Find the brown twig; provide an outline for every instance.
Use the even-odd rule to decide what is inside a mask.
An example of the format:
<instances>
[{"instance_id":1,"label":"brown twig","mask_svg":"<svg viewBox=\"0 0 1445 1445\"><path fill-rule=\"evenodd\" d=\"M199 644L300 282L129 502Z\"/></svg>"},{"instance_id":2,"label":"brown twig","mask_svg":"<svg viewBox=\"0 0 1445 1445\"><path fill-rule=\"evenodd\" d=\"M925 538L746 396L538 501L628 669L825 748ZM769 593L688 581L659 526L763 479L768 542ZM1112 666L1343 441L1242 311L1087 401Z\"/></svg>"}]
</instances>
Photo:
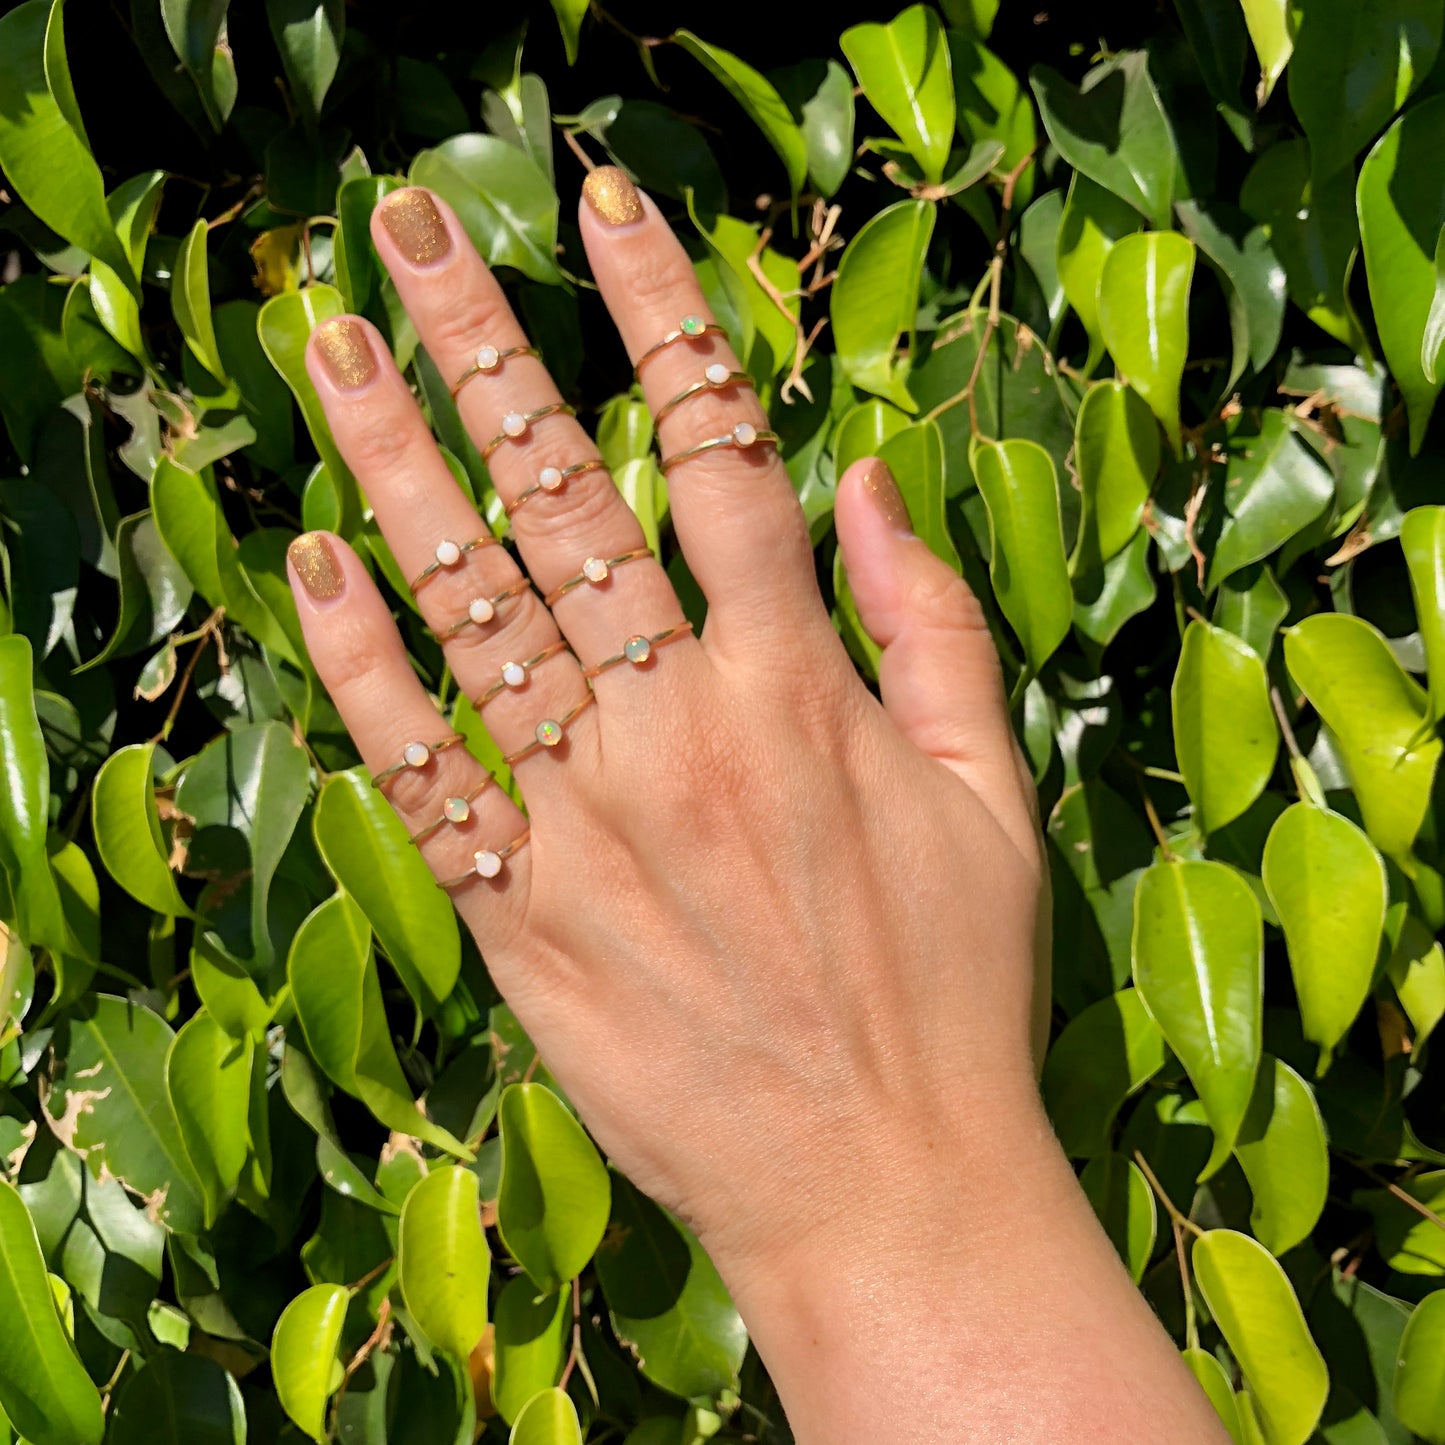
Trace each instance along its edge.
<instances>
[{"instance_id":1,"label":"brown twig","mask_svg":"<svg viewBox=\"0 0 1445 1445\"><path fill-rule=\"evenodd\" d=\"M174 699L162 727L150 740L154 743L160 743L167 739L175 721L203 650L211 639L215 639L223 670L225 662L225 652L220 639L219 628L225 613L224 607L218 607L209 616L199 631L197 640L178 685Z\"/></svg>"}]
</instances>

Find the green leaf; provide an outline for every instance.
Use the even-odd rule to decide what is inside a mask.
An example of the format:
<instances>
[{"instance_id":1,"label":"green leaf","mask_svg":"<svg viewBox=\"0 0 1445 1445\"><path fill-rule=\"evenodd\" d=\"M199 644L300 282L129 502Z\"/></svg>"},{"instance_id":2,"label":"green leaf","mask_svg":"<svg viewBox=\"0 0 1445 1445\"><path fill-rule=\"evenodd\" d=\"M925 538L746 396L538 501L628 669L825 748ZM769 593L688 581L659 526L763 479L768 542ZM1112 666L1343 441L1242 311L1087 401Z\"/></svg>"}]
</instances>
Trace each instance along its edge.
<instances>
[{"instance_id":1,"label":"green leaf","mask_svg":"<svg viewBox=\"0 0 1445 1445\"><path fill-rule=\"evenodd\" d=\"M1004 175L1014 172L1025 158L1036 150L1038 137L1034 110L1027 91L1011 69L981 43L956 29L946 35L951 60L960 134L975 146L991 139L1003 144L1004 150L995 167ZM1035 169L1031 164L1021 172L1015 186L1015 208L1027 205L1033 194Z\"/></svg>"},{"instance_id":2,"label":"green leaf","mask_svg":"<svg viewBox=\"0 0 1445 1445\"><path fill-rule=\"evenodd\" d=\"M1076 171L1071 180L1057 237L1057 272L1067 300L1077 315L1091 343L1083 372L1092 374L1104 356L1105 344L1099 322L1098 289L1104 261L1112 247L1122 238L1140 231L1143 223L1136 209L1082 172Z\"/></svg>"},{"instance_id":3,"label":"green leaf","mask_svg":"<svg viewBox=\"0 0 1445 1445\"><path fill-rule=\"evenodd\" d=\"M1163 1035L1145 1008L1142 994L1129 987L1088 1006L1067 1024L1047 1055L1042 1080L1043 1098L1060 1143L1070 1157L1095 1158L1108 1152L1113 1122L1123 1102L1163 1068L1166 1053Z\"/></svg>"},{"instance_id":4,"label":"green leaf","mask_svg":"<svg viewBox=\"0 0 1445 1445\"><path fill-rule=\"evenodd\" d=\"M1030 670L1037 673L1068 633L1074 606L1063 539L1057 482L1052 459L1042 447L1031 441L1019 439L1000 442L979 442L973 453L973 470L987 510L991 543L990 571L997 603L1021 641Z\"/></svg>"},{"instance_id":5,"label":"green leaf","mask_svg":"<svg viewBox=\"0 0 1445 1445\"><path fill-rule=\"evenodd\" d=\"M510 267L538 282L561 285L564 281L555 261L559 201L551 180L531 156L495 136L472 134L453 135L436 148L419 152L411 162L409 182L431 188L452 206L471 240L491 267Z\"/></svg>"},{"instance_id":6,"label":"green leaf","mask_svg":"<svg viewBox=\"0 0 1445 1445\"><path fill-rule=\"evenodd\" d=\"M207 250L208 227L205 219L199 219L181 244L177 252L171 280L171 300L174 317L191 351L212 376L221 381L226 380L226 372L220 357L212 318Z\"/></svg>"},{"instance_id":7,"label":"green leaf","mask_svg":"<svg viewBox=\"0 0 1445 1445\"><path fill-rule=\"evenodd\" d=\"M566 1362L571 1319L570 1301L566 1290L539 1295L534 1284L524 1274L509 1280L498 1299L495 1312L495 1365L491 1395L502 1418L514 1422L532 1396L556 1385Z\"/></svg>"},{"instance_id":8,"label":"green leaf","mask_svg":"<svg viewBox=\"0 0 1445 1445\"><path fill-rule=\"evenodd\" d=\"M1267 563L1233 573L1222 582L1217 593L1213 618L1214 624L1240 638L1267 663L1279 628L1289 611L1289 600Z\"/></svg>"},{"instance_id":9,"label":"green leaf","mask_svg":"<svg viewBox=\"0 0 1445 1445\"><path fill-rule=\"evenodd\" d=\"M809 176L817 190L826 198L832 196L847 177L853 165L855 112L852 76L834 59L825 62L805 61L772 73L770 77L792 113L800 116Z\"/></svg>"},{"instance_id":10,"label":"green leaf","mask_svg":"<svg viewBox=\"0 0 1445 1445\"><path fill-rule=\"evenodd\" d=\"M106 1445L246 1445L247 1429L244 1401L235 1378L214 1361L195 1353L161 1350L148 1355L142 1367L129 1377L115 1400Z\"/></svg>"},{"instance_id":11,"label":"green leaf","mask_svg":"<svg viewBox=\"0 0 1445 1445\"><path fill-rule=\"evenodd\" d=\"M1115 380L1092 385L1081 400L1076 420L1074 459L1081 497L1080 530L1070 566L1075 574L1091 571L1118 554L1134 536L1159 467L1161 451L1158 428L1147 406L1135 391Z\"/></svg>"},{"instance_id":12,"label":"green leaf","mask_svg":"<svg viewBox=\"0 0 1445 1445\"><path fill-rule=\"evenodd\" d=\"M946 515L943 441L938 426L930 420L922 420L895 432L877 447L877 454L889 465L905 501L914 533L928 544L931 550L957 572L961 570L959 555L950 533Z\"/></svg>"},{"instance_id":13,"label":"green leaf","mask_svg":"<svg viewBox=\"0 0 1445 1445\"><path fill-rule=\"evenodd\" d=\"M1429 1445L1445 1445L1445 1290L1438 1290L1424 1297L1412 1313L1401 1340L1393 1394L1395 1412L1401 1423Z\"/></svg>"},{"instance_id":14,"label":"green leaf","mask_svg":"<svg viewBox=\"0 0 1445 1445\"><path fill-rule=\"evenodd\" d=\"M478 1175L460 1165L434 1168L411 1189L402 1208L398 1242L399 1282L408 1311L432 1344L466 1363L486 1328L490 1256L480 1220Z\"/></svg>"},{"instance_id":15,"label":"green leaf","mask_svg":"<svg viewBox=\"0 0 1445 1445\"><path fill-rule=\"evenodd\" d=\"M574 66L578 57L581 25L589 10L588 0L551 0L563 39L568 66Z\"/></svg>"},{"instance_id":16,"label":"green leaf","mask_svg":"<svg viewBox=\"0 0 1445 1445\"><path fill-rule=\"evenodd\" d=\"M1210 1400L1233 1441L1238 1445L1241 1439L1238 1414L1233 1390L1224 1368L1215 1356L1197 1347L1184 1349L1182 1359Z\"/></svg>"},{"instance_id":17,"label":"green leaf","mask_svg":"<svg viewBox=\"0 0 1445 1445\"><path fill-rule=\"evenodd\" d=\"M206 115L213 129L219 132L228 118L236 98L236 74L230 48L224 37L226 14L230 0L161 0L160 7L167 35L177 56L194 83Z\"/></svg>"},{"instance_id":18,"label":"green leaf","mask_svg":"<svg viewBox=\"0 0 1445 1445\"><path fill-rule=\"evenodd\" d=\"M1288 808L1273 825L1264 851L1262 876L1286 937L1304 1036L1321 1047L1320 1071L1327 1066L1336 1045L1345 1037L1369 994L1384 926L1388 888L1384 863L1364 833L1345 817L1301 801Z\"/></svg>"},{"instance_id":19,"label":"green leaf","mask_svg":"<svg viewBox=\"0 0 1445 1445\"><path fill-rule=\"evenodd\" d=\"M167 861L168 851L160 826L154 788L154 743L133 744L110 755L96 777L92 799L93 825L99 856L116 882L147 907L170 916L190 916L190 910L182 900Z\"/></svg>"},{"instance_id":20,"label":"green leaf","mask_svg":"<svg viewBox=\"0 0 1445 1445\"><path fill-rule=\"evenodd\" d=\"M235 1190L251 1148L250 1111L254 1044L249 1037L239 1040L230 1037L203 1008L192 1015L173 1040L164 1065L166 1085L193 1172L200 1183L204 1199L206 1228L213 1226Z\"/></svg>"},{"instance_id":21,"label":"green leaf","mask_svg":"<svg viewBox=\"0 0 1445 1445\"><path fill-rule=\"evenodd\" d=\"M502 1093L498 1109L502 1162L497 1206L498 1229L504 1244L540 1291L557 1290L577 1276L598 1247L607 1224L610 1197L608 1173L586 1133L554 1092L540 1083L510 1084Z\"/></svg>"},{"instance_id":22,"label":"green leaf","mask_svg":"<svg viewBox=\"0 0 1445 1445\"><path fill-rule=\"evenodd\" d=\"M1280 1265L1261 1244L1233 1230L1215 1229L1194 1240L1191 1257L1197 1283L1245 1378L1270 1445L1305 1445L1319 1420L1328 1390L1329 1377L1326 1365L1310 1335L1293 1288Z\"/></svg>"},{"instance_id":23,"label":"green leaf","mask_svg":"<svg viewBox=\"0 0 1445 1445\"><path fill-rule=\"evenodd\" d=\"M1445 14L1438 0L1388 0L1361 6L1349 0L1311 0L1297 9L1293 27L1294 58L1289 71L1289 100L1310 144L1313 174L1323 180L1348 166L1429 74L1439 51Z\"/></svg>"},{"instance_id":24,"label":"green leaf","mask_svg":"<svg viewBox=\"0 0 1445 1445\"><path fill-rule=\"evenodd\" d=\"M110 995L95 995L76 1011L69 1024L70 1036L63 1081L57 1080L48 1103L56 1132L65 1143L83 1153L94 1174L103 1170L122 1181L133 1194L145 1199L153 1218L179 1233L197 1233L202 1226L204 1210L202 1192L191 1166L165 1082L166 1058L174 1037L168 1025L150 1010Z\"/></svg>"},{"instance_id":25,"label":"green leaf","mask_svg":"<svg viewBox=\"0 0 1445 1445\"><path fill-rule=\"evenodd\" d=\"M33 1222L19 1194L8 1181L0 1180L0 1407L9 1421L34 1445L99 1445L105 1430L99 1394L79 1362L57 1314Z\"/></svg>"},{"instance_id":26,"label":"green leaf","mask_svg":"<svg viewBox=\"0 0 1445 1445\"><path fill-rule=\"evenodd\" d=\"M1262 1056L1254 1092L1234 1149L1254 1196L1249 1224L1260 1242L1275 1255L1282 1255L1308 1237L1323 1211L1329 1184L1329 1159L1323 1119L1309 1085L1287 1064L1267 1054Z\"/></svg>"},{"instance_id":27,"label":"green leaf","mask_svg":"<svg viewBox=\"0 0 1445 1445\"><path fill-rule=\"evenodd\" d=\"M918 3L901 12L892 22L858 24L843 32L839 44L869 102L899 138L916 161L926 181L936 184L942 180L953 140L956 112L950 53L936 11Z\"/></svg>"},{"instance_id":28,"label":"green leaf","mask_svg":"<svg viewBox=\"0 0 1445 1445\"><path fill-rule=\"evenodd\" d=\"M1234 572L1272 554L1317 518L1329 506L1334 490L1331 474L1315 452L1298 436L1290 413L1269 408L1260 415L1257 433L1241 428L1230 438L1223 492L1226 516L1211 558L1207 586L1211 590Z\"/></svg>"},{"instance_id":29,"label":"green leaf","mask_svg":"<svg viewBox=\"0 0 1445 1445\"><path fill-rule=\"evenodd\" d=\"M1253 649L1230 633L1196 619L1187 625L1171 693L1175 751L1194 809L1194 821L1201 834L1213 833L1243 814L1265 788L1273 770L1278 747L1278 731L1268 692L1268 681L1264 665Z\"/></svg>"},{"instance_id":30,"label":"green leaf","mask_svg":"<svg viewBox=\"0 0 1445 1445\"><path fill-rule=\"evenodd\" d=\"M1105 1153L1092 1159L1081 1174L1080 1185L1136 1284L1141 1280L1154 1247L1157 1225L1154 1197L1146 1178L1136 1164L1117 1153Z\"/></svg>"},{"instance_id":31,"label":"green leaf","mask_svg":"<svg viewBox=\"0 0 1445 1445\"><path fill-rule=\"evenodd\" d=\"M1078 171L1134 208L1157 227L1168 228L1172 221L1171 208L1179 183L1179 162L1174 137L1149 71L1148 58L1144 51L1126 52L1090 70L1077 90L1049 65L1034 65L1029 76L1047 133L1065 160Z\"/></svg>"},{"instance_id":32,"label":"green leaf","mask_svg":"<svg viewBox=\"0 0 1445 1445\"><path fill-rule=\"evenodd\" d=\"M1176 456L1181 454L1180 389L1188 347L1189 291L1195 263L1194 244L1173 231L1127 236L1116 243L1104 259L1098 290L1099 321L1106 346L1124 376L1159 418Z\"/></svg>"},{"instance_id":33,"label":"green leaf","mask_svg":"<svg viewBox=\"0 0 1445 1445\"><path fill-rule=\"evenodd\" d=\"M1434 1220L1409 1205L1393 1193L1381 1189L1365 1191L1356 1198L1372 1215L1376 1234L1375 1247L1390 1268L1402 1274L1438 1276L1445 1272L1445 1233ZM1445 1207L1445 1169L1401 1180L1399 1187L1417 1204L1438 1215Z\"/></svg>"},{"instance_id":34,"label":"green leaf","mask_svg":"<svg viewBox=\"0 0 1445 1445\"><path fill-rule=\"evenodd\" d=\"M679 28L672 38L711 73L743 108L758 127L783 162L788 178L792 197L796 200L807 175L807 148L803 135L787 106L771 83L757 71L731 52L703 41L689 30Z\"/></svg>"},{"instance_id":35,"label":"green leaf","mask_svg":"<svg viewBox=\"0 0 1445 1445\"><path fill-rule=\"evenodd\" d=\"M1425 816L1441 744L1436 738L1418 741L1427 712L1425 693L1401 668L1383 637L1365 620L1344 614L1322 614L1309 617L1285 632L1285 659L1291 676L1332 732L1370 838L1384 855L1412 874L1411 848Z\"/></svg>"},{"instance_id":36,"label":"green leaf","mask_svg":"<svg viewBox=\"0 0 1445 1445\"><path fill-rule=\"evenodd\" d=\"M854 386L883 398L911 414L919 409L907 386L908 357L896 357L900 336L907 348L912 346L915 331L921 268L937 215L932 203L905 199L872 215L844 250L832 290L830 311L840 365Z\"/></svg>"},{"instance_id":37,"label":"green leaf","mask_svg":"<svg viewBox=\"0 0 1445 1445\"><path fill-rule=\"evenodd\" d=\"M566 1392L560 1389L547 1389L534 1396L519 1413L509 1437L509 1445L582 1445L582 1434L575 1407Z\"/></svg>"},{"instance_id":38,"label":"green leaf","mask_svg":"<svg viewBox=\"0 0 1445 1445\"><path fill-rule=\"evenodd\" d=\"M1412 455L1419 451L1444 378L1428 381L1422 362L1423 341L1434 294L1436 241L1445 222L1445 177L1439 167L1421 163L1421 157L1436 154L1445 143L1445 96L1436 95L1411 108L1376 142L1359 171L1357 205L1365 266L1373 312L1385 358L1406 403Z\"/></svg>"},{"instance_id":39,"label":"green leaf","mask_svg":"<svg viewBox=\"0 0 1445 1445\"><path fill-rule=\"evenodd\" d=\"M1398 905L1389 911L1387 918L1396 917L1399 921L1392 926L1387 922L1387 936L1396 935L1385 971L1414 1030L1414 1045L1418 1050L1445 1015L1445 949L1421 920L1405 913L1402 906Z\"/></svg>"},{"instance_id":40,"label":"green leaf","mask_svg":"<svg viewBox=\"0 0 1445 1445\"><path fill-rule=\"evenodd\" d=\"M1424 644L1429 684L1428 723L1435 724L1445 713L1445 506L1416 507L1407 513L1400 527L1400 540L1407 564L1420 634Z\"/></svg>"},{"instance_id":41,"label":"green leaf","mask_svg":"<svg viewBox=\"0 0 1445 1445\"><path fill-rule=\"evenodd\" d=\"M1262 978L1262 922L1256 897L1237 872L1220 863L1202 860L1155 864L1142 876L1135 897L1134 976L1143 1001L1196 1088L1214 1134L1214 1148L1200 1181L1213 1174L1229 1157L1250 1101L1261 1052Z\"/></svg>"},{"instance_id":42,"label":"green leaf","mask_svg":"<svg viewBox=\"0 0 1445 1445\"><path fill-rule=\"evenodd\" d=\"M1290 59L1294 44L1288 0L1241 0L1248 29L1259 63L1261 75L1257 90L1257 100L1260 107L1264 106Z\"/></svg>"},{"instance_id":43,"label":"green leaf","mask_svg":"<svg viewBox=\"0 0 1445 1445\"><path fill-rule=\"evenodd\" d=\"M272 1377L281 1406L306 1436L321 1445L326 1441L325 1408L328 1397L339 1387L344 1371L337 1352L351 1294L339 1285L323 1284L308 1288L290 1302L277 1321L270 1348Z\"/></svg>"},{"instance_id":44,"label":"green leaf","mask_svg":"<svg viewBox=\"0 0 1445 1445\"><path fill-rule=\"evenodd\" d=\"M344 0L267 0L266 9L270 26L283 62L292 97L305 117L314 124L320 114L323 102L337 71L345 30Z\"/></svg>"},{"instance_id":45,"label":"green leaf","mask_svg":"<svg viewBox=\"0 0 1445 1445\"><path fill-rule=\"evenodd\" d=\"M347 893L338 893L317 907L298 928L289 953L287 976L308 1048L323 1072L342 1089L363 1101L379 1121L396 1130L414 1136L460 1158L470 1159L470 1151L450 1134L430 1121L413 1101L390 1038L367 926L362 910Z\"/></svg>"},{"instance_id":46,"label":"green leaf","mask_svg":"<svg viewBox=\"0 0 1445 1445\"><path fill-rule=\"evenodd\" d=\"M348 894L359 902L390 961L423 1014L432 1015L454 988L460 967L460 942L455 911L447 895L436 888L433 876L417 850L408 843L406 829L387 800L363 774L354 771L333 776L322 788L314 811L315 840L327 865Z\"/></svg>"},{"instance_id":47,"label":"green leaf","mask_svg":"<svg viewBox=\"0 0 1445 1445\"><path fill-rule=\"evenodd\" d=\"M747 1333L716 1270L691 1232L613 1171L611 1226L597 1254L596 1269L619 1341L635 1350L643 1376L681 1398L714 1397L724 1390L735 1390L747 1345Z\"/></svg>"}]
</instances>

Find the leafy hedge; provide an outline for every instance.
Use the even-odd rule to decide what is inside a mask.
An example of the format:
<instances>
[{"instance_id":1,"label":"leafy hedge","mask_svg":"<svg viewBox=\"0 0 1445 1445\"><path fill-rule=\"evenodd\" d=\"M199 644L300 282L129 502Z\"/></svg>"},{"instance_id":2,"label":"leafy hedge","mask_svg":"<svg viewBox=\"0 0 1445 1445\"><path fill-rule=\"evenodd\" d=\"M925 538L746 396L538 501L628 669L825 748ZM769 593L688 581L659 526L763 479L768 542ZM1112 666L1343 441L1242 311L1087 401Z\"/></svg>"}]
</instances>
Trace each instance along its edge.
<instances>
[{"instance_id":1,"label":"leafy hedge","mask_svg":"<svg viewBox=\"0 0 1445 1445\"><path fill-rule=\"evenodd\" d=\"M569 0L533 12L527 35L450 6L344 8L329 0L135 0L127 9L28 0L0 15L0 521L5 563L0 635L0 1406L31 1445L332 1439L356 1443L787 1440L786 1424L720 1281L688 1232L603 1165L357 761L304 653L282 561L298 527L339 528L388 581L415 666L485 762L499 758L428 637L306 384L300 353L319 318L360 310L384 329L478 507L505 528L486 474L368 241L369 210L407 176L445 194L508 287L695 611L699 597L672 542L646 414L589 283L571 215L584 155L621 163L668 206L780 432L842 633L866 673L876 661L837 566L829 516L835 475L862 454L891 460L922 536L974 584L994 626L1041 799L1054 882L1055 1033L1043 1085L1056 1127L1112 1237L1239 1442L1445 1442L1445 1068L1430 1038L1445 1012L1445 812L1436 779L1445 691L1445 360L1445 0L1207 0L1056 7L950 0L810 39L797 54L745 9L698 10L707 38Z\"/></svg>"}]
</instances>

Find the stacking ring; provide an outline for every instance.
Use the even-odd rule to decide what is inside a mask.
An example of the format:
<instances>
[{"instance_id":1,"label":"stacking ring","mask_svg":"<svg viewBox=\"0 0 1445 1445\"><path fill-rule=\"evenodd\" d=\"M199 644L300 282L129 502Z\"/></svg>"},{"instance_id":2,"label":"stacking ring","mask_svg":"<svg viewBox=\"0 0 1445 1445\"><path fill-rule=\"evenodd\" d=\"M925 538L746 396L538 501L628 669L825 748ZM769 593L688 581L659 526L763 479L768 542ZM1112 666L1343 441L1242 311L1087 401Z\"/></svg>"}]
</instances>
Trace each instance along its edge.
<instances>
[{"instance_id":1,"label":"stacking ring","mask_svg":"<svg viewBox=\"0 0 1445 1445\"><path fill-rule=\"evenodd\" d=\"M529 590L531 585L530 580L524 578L490 598L480 597L473 600L468 608L466 616L449 625L436 636L444 642L458 635L470 626L482 626L492 621L500 604Z\"/></svg>"},{"instance_id":2,"label":"stacking ring","mask_svg":"<svg viewBox=\"0 0 1445 1445\"><path fill-rule=\"evenodd\" d=\"M536 727L533 741L518 751L505 757L503 761L508 768L542 750L555 748L564 741L567 728L590 706L597 700L589 688L585 698L577 704L559 719L545 719Z\"/></svg>"},{"instance_id":3,"label":"stacking ring","mask_svg":"<svg viewBox=\"0 0 1445 1445\"><path fill-rule=\"evenodd\" d=\"M574 476L597 470L606 470L606 463L601 457L563 467L547 466L539 472L537 481L528 487L505 507L505 514L509 517L528 501L540 493L553 493L558 491Z\"/></svg>"},{"instance_id":4,"label":"stacking ring","mask_svg":"<svg viewBox=\"0 0 1445 1445\"><path fill-rule=\"evenodd\" d=\"M373 787L381 789L400 773L425 767L434 755L464 743L465 739L461 734L455 734L436 742L428 743L417 741L407 742L402 751L402 761L383 770L372 778Z\"/></svg>"},{"instance_id":5,"label":"stacking ring","mask_svg":"<svg viewBox=\"0 0 1445 1445\"><path fill-rule=\"evenodd\" d=\"M480 850L473 854L474 866L468 872L453 878L438 881L437 886L447 891L479 878L492 879L499 875L505 862L529 842L530 828L510 843L498 850Z\"/></svg>"},{"instance_id":6,"label":"stacking ring","mask_svg":"<svg viewBox=\"0 0 1445 1445\"><path fill-rule=\"evenodd\" d=\"M585 584L599 585L608 579L613 569L633 561L655 556L650 546L628 551L610 558L589 557L584 561L581 571L560 584L544 597L544 605L550 608L559 599Z\"/></svg>"},{"instance_id":7,"label":"stacking ring","mask_svg":"<svg viewBox=\"0 0 1445 1445\"><path fill-rule=\"evenodd\" d=\"M711 438L661 460L659 466L664 475L677 465L709 451L720 448L748 449L759 443L778 444L781 439L775 431L755 427L752 423L742 422L733 427L731 432L723 436Z\"/></svg>"},{"instance_id":8,"label":"stacking ring","mask_svg":"<svg viewBox=\"0 0 1445 1445\"><path fill-rule=\"evenodd\" d=\"M506 689L518 690L525 685L531 671L552 657L569 650L567 641L558 640L522 662L510 661L504 664L499 677L475 701L474 705L479 711Z\"/></svg>"},{"instance_id":9,"label":"stacking ring","mask_svg":"<svg viewBox=\"0 0 1445 1445\"><path fill-rule=\"evenodd\" d=\"M475 354L474 363L450 386L450 395L454 401L462 387L475 376L496 371L504 361L521 356L529 356L540 359L540 352L532 346L522 345L499 350L496 346L482 345Z\"/></svg>"},{"instance_id":10,"label":"stacking ring","mask_svg":"<svg viewBox=\"0 0 1445 1445\"><path fill-rule=\"evenodd\" d=\"M438 544L435 550L435 560L425 568L409 585L409 590L414 594L427 582L441 571L456 566L465 555L479 549L498 544L497 538L489 534L461 544L447 539Z\"/></svg>"},{"instance_id":11,"label":"stacking ring","mask_svg":"<svg viewBox=\"0 0 1445 1445\"><path fill-rule=\"evenodd\" d=\"M443 815L435 821L409 837L409 843L419 846L448 825L461 826L471 817L471 804L496 781L493 775L487 774L483 781L466 794L447 798L443 807Z\"/></svg>"},{"instance_id":12,"label":"stacking ring","mask_svg":"<svg viewBox=\"0 0 1445 1445\"><path fill-rule=\"evenodd\" d=\"M752 386L752 380L746 372L738 370L730 370L724 363L717 362L707 365L702 380L686 388L668 401L654 413L654 428L660 426L662 420L678 407L693 397L704 392L723 390L733 386L743 385Z\"/></svg>"},{"instance_id":13,"label":"stacking ring","mask_svg":"<svg viewBox=\"0 0 1445 1445\"><path fill-rule=\"evenodd\" d=\"M634 367L634 379L640 380L643 367L661 351L681 340L697 340L711 334L725 335L724 328L697 315L689 315L682 318L677 328L669 332L640 356Z\"/></svg>"},{"instance_id":14,"label":"stacking ring","mask_svg":"<svg viewBox=\"0 0 1445 1445\"><path fill-rule=\"evenodd\" d=\"M483 461L487 461L495 451L509 440L519 440L525 436L533 423L544 418L555 415L575 416L575 409L567 403L558 402L550 404L526 413L511 411L503 416L501 424L502 430L482 447L480 454Z\"/></svg>"},{"instance_id":15,"label":"stacking ring","mask_svg":"<svg viewBox=\"0 0 1445 1445\"><path fill-rule=\"evenodd\" d=\"M621 652L605 659L584 671L583 677L590 681L602 673L626 662L639 667L647 662L655 649L688 635L693 631L693 623L685 622L664 630L651 636L635 635L627 639Z\"/></svg>"}]
</instances>

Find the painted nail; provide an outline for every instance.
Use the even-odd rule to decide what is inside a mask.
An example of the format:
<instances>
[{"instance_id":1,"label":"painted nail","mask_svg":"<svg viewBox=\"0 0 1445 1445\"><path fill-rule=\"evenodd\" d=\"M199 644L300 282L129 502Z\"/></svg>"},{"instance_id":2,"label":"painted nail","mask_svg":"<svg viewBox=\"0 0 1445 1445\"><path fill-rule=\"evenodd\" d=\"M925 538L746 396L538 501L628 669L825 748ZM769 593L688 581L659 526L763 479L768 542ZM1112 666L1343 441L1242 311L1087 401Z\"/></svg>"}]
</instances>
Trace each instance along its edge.
<instances>
[{"instance_id":1,"label":"painted nail","mask_svg":"<svg viewBox=\"0 0 1445 1445\"><path fill-rule=\"evenodd\" d=\"M344 591L345 579L329 539L324 533L312 532L297 537L288 547L288 558L307 593L313 600L324 601L334 599Z\"/></svg>"},{"instance_id":2,"label":"painted nail","mask_svg":"<svg viewBox=\"0 0 1445 1445\"><path fill-rule=\"evenodd\" d=\"M876 459L863 478L863 486L870 495L877 510L893 529L900 534L911 536L913 532L907 507L888 464Z\"/></svg>"},{"instance_id":3,"label":"painted nail","mask_svg":"<svg viewBox=\"0 0 1445 1445\"><path fill-rule=\"evenodd\" d=\"M583 194L595 213L610 225L617 226L634 222L642 218L644 213L639 194L625 172L614 166L603 166L590 171L583 184Z\"/></svg>"},{"instance_id":4,"label":"painted nail","mask_svg":"<svg viewBox=\"0 0 1445 1445\"><path fill-rule=\"evenodd\" d=\"M371 381L376 374L376 364L364 330L356 321L344 317L325 322L315 330L317 350L333 382L342 390L354 390Z\"/></svg>"},{"instance_id":5,"label":"painted nail","mask_svg":"<svg viewBox=\"0 0 1445 1445\"><path fill-rule=\"evenodd\" d=\"M418 186L397 191L382 203L380 214L383 225L400 252L412 265L426 265L438 260L450 252L451 240L442 218L429 192Z\"/></svg>"}]
</instances>

